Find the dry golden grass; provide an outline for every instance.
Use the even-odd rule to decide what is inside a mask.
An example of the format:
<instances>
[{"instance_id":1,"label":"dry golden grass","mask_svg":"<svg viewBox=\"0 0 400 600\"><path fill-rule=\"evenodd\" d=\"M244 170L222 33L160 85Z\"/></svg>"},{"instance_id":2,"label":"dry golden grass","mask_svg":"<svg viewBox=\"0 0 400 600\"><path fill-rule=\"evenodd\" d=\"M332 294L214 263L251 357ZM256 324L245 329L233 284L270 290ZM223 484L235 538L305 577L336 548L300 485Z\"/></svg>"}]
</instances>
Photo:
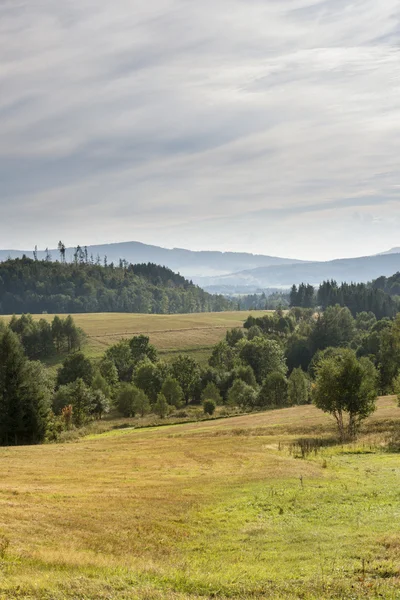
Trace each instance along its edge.
<instances>
[{"instance_id":1,"label":"dry golden grass","mask_svg":"<svg viewBox=\"0 0 400 600\"><path fill-rule=\"evenodd\" d=\"M398 590L398 563L400 543L392 528L398 511L398 457L375 450L364 453L363 445L323 450L326 454L301 461L286 451L286 445L302 434L330 436L335 432L331 419L310 405L221 420L141 430L113 431L69 444L0 449L0 532L11 541L0 582L0 598L59 599L208 598L212 597L261 598L375 598L383 590L386 599L390 589ZM393 398L383 398L366 428L373 435L383 423L397 423L400 413ZM362 559L367 561L369 589L361 586L358 572Z\"/></svg>"}]
</instances>

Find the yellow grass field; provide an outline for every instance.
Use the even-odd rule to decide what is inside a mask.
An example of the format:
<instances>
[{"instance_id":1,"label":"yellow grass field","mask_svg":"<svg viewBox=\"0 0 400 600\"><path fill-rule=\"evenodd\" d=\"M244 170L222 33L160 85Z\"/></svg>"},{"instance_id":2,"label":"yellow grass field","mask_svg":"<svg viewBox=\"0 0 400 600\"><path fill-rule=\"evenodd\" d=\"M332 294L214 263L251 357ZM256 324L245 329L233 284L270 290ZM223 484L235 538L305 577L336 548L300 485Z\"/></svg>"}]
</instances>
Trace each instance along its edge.
<instances>
[{"instance_id":1,"label":"yellow grass field","mask_svg":"<svg viewBox=\"0 0 400 600\"><path fill-rule=\"evenodd\" d=\"M92 436L70 444L0 449L0 600L99 600L177 600L219 598L256 599L400 598L399 455L384 451L382 431L398 426L400 411L392 398L382 398L376 415L369 419L357 445L327 447L303 460L289 451L290 443L302 436L330 438L335 432L332 420L310 405L207 422L134 430L120 430Z\"/></svg>"},{"instance_id":2,"label":"yellow grass field","mask_svg":"<svg viewBox=\"0 0 400 600\"><path fill-rule=\"evenodd\" d=\"M108 346L113 344L121 339L140 334L149 335L151 341L162 355L170 356L180 352L190 353L201 362L206 362L210 354L212 346L225 337L227 330L236 327L242 327L250 313L260 317L268 311L246 312L235 311L228 312L187 314L175 315L156 315L121 313L74 314L73 317L76 324L83 329L88 337L87 344L85 351L90 357L96 358L102 355ZM43 318L50 321L55 315L34 315L35 319Z\"/></svg>"}]
</instances>

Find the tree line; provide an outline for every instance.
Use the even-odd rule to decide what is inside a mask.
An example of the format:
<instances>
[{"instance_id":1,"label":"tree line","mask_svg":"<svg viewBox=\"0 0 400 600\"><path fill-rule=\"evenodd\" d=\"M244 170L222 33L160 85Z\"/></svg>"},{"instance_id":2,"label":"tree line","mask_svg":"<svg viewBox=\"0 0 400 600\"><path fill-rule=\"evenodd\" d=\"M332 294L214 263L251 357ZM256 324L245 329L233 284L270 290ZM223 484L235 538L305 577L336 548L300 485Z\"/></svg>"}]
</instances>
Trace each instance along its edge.
<instances>
[{"instance_id":1,"label":"tree line","mask_svg":"<svg viewBox=\"0 0 400 600\"><path fill-rule=\"evenodd\" d=\"M299 286L293 285L290 292L290 307L310 308L319 307L325 309L330 306L338 305L349 308L354 317L360 312L371 312L379 319L386 317L392 317L398 312L399 306L399 298L393 297L389 294L398 289L394 284L386 285L383 281L387 278L381 278L370 284L354 284L342 283L340 286L335 280L324 281L317 290L311 285L302 283Z\"/></svg>"}]
</instances>

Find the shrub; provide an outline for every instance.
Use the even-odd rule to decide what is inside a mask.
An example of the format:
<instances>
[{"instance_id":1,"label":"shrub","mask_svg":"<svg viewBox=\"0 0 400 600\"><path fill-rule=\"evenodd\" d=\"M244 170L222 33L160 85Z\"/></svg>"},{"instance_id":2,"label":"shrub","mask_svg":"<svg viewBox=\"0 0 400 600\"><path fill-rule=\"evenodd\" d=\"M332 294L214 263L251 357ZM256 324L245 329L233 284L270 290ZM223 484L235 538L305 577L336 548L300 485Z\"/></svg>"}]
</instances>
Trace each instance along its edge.
<instances>
[{"instance_id":1,"label":"shrub","mask_svg":"<svg viewBox=\"0 0 400 600\"><path fill-rule=\"evenodd\" d=\"M210 416L214 414L216 408L216 404L214 400L210 399L206 399L203 403L203 409L205 414L210 415Z\"/></svg>"}]
</instances>

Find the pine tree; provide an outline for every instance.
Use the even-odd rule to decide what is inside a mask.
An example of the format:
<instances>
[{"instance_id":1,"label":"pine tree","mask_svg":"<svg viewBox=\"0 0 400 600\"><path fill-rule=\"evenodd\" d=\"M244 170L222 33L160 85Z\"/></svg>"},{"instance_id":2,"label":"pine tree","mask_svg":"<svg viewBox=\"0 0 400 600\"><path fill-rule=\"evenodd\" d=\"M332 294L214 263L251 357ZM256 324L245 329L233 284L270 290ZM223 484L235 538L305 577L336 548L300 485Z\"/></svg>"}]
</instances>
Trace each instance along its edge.
<instances>
[{"instance_id":1,"label":"pine tree","mask_svg":"<svg viewBox=\"0 0 400 600\"><path fill-rule=\"evenodd\" d=\"M51 385L44 369L38 362L30 362L24 354L22 346L16 334L8 329L0 336L0 444L5 445L14 444L35 443L43 440L46 432L46 426L50 403Z\"/></svg>"}]
</instances>

